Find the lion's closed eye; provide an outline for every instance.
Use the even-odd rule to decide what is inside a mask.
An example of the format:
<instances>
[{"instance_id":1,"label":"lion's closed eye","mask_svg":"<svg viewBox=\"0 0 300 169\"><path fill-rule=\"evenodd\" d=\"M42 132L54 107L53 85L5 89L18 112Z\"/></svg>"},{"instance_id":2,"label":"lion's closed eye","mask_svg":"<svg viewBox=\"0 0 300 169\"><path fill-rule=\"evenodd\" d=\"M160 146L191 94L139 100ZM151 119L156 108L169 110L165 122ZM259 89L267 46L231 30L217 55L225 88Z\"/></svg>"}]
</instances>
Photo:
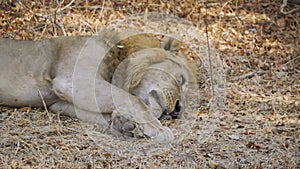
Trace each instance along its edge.
<instances>
[{"instance_id":1,"label":"lion's closed eye","mask_svg":"<svg viewBox=\"0 0 300 169\"><path fill-rule=\"evenodd\" d=\"M180 74L176 79L178 87L179 85L182 91L183 89L183 92L186 88L187 84L187 78L182 74Z\"/></svg>"},{"instance_id":2,"label":"lion's closed eye","mask_svg":"<svg viewBox=\"0 0 300 169\"><path fill-rule=\"evenodd\" d=\"M180 86L184 86L186 82L186 80L184 76L182 75L180 75L180 78L178 82L180 85Z\"/></svg>"}]
</instances>

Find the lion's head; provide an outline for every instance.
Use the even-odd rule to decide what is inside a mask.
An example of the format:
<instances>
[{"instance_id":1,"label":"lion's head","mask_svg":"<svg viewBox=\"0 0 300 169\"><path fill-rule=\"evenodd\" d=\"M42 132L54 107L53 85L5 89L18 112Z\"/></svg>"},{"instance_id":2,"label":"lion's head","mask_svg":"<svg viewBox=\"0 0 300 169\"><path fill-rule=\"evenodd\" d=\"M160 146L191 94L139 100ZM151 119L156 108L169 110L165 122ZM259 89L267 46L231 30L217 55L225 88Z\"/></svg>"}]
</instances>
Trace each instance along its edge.
<instances>
[{"instance_id":1,"label":"lion's head","mask_svg":"<svg viewBox=\"0 0 300 169\"><path fill-rule=\"evenodd\" d=\"M184 95L189 82L194 81L193 79L196 68L193 64L189 63L186 59L178 55L177 52L171 52L174 45L173 40L170 40L166 43L162 45L156 38L143 34L140 34L131 36L121 41L108 53L108 57L104 61L105 65L101 66L103 69L102 77L109 80L114 85L123 89L129 93L138 97L151 109L152 117L159 120L180 118L184 110ZM151 124L149 128L145 123L141 130L150 130L141 132L145 134L151 133ZM137 127L138 121L131 126ZM108 62L110 66L105 67ZM111 59L117 57L117 59Z\"/></svg>"},{"instance_id":2,"label":"lion's head","mask_svg":"<svg viewBox=\"0 0 300 169\"><path fill-rule=\"evenodd\" d=\"M160 48L148 48L135 52L127 59L120 64L115 73L112 83L117 86L142 99L153 110L152 112L154 117L160 120L167 119L175 119L180 117L184 110L185 101L184 96L187 86L193 76L193 74L187 61L179 56ZM147 134L147 131L143 132Z\"/></svg>"},{"instance_id":3,"label":"lion's head","mask_svg":"<svg viewBox=\"0 0 300 169\"><path fill-rule=\"evenodd\" d=\"M155 117L162 119L168 116L174 118L179 118L184 109L183 105L184 98L184 94L187 85L190 80L191 76L191 71L188 65L186 60L163 49L155 48L147 48L139 51L133 54L133 56L128 59L126 67L126 73L122 80L125 83L118 83L117 85L142 99L148 106L155 107L161 110L162 114L155 114Z\"/></svg>"}]
</instances>

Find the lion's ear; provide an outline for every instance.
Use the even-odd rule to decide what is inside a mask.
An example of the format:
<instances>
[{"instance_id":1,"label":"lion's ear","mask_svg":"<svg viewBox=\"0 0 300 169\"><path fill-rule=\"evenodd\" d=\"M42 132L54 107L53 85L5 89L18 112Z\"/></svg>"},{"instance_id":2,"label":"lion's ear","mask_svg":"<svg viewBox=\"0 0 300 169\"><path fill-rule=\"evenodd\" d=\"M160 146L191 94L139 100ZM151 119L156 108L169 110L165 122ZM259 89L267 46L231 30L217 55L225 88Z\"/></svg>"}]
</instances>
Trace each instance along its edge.
<instances>
[{"instance_id":1,"label":"lion's ear","mask_svg":"<svg viewBox=\"0 0 300 169\"><path fill-rule=\"evenodd\" d=\"M163 48L168 51L176 51L180 50L180 49L183 44L184 43L180 40L182 39L174 36L176 35L172 35L164 37L162 44L162 48Z\"/></svg>"}]
</instances>

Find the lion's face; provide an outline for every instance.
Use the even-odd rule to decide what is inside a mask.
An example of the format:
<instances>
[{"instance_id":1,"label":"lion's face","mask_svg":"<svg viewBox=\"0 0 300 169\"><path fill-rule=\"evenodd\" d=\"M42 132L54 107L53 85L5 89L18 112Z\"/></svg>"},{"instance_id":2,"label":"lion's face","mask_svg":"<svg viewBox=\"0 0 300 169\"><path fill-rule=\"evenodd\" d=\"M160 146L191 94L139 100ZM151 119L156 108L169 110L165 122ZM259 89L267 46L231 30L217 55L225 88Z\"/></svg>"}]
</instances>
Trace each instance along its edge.
<instances>
[{"instance_id":1,"label":"lion's face","mask_svg":"<svg viewBox=\"0 0 300 169\"><path fill-rule=\"evenodd\" d=\"M159 119L176 119L180 117L184 110L184 95L189 78L190 73L186 65L181 65L177 63L172 60L167 59L160 62L151 64L145 71L142 79L137 86L130 89L130 93L137 96L143 100L148 106L158 110L154 116ZM167 57L175 57L167 52L162 53L169 56Z\"/></svg>"}]
</instances>

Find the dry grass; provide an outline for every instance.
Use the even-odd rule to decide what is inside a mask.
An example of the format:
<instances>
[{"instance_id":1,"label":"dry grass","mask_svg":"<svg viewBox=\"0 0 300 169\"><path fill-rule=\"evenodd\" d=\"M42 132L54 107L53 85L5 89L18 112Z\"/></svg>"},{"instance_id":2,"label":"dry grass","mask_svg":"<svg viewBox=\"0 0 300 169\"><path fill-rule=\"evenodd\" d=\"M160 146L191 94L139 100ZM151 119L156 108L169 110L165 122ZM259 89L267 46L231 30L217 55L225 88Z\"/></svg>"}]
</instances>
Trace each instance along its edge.
<instances>
[{"instance_id":1,"label":"dry grass","mask_svg":"<svg viewBox=\"0 0 300 169\"><path fill-rule=\"evenodd\" d=\"M209 35L221 56L227 75L227 95L226 108L220 115L220 122L214 133L210 134L205 142L200 143L201 121L201 112L189 135L180 143L163 152L140 156L125 156L117 152L107 151L106 147L97 144L83 131L78 120L66 117L50 114L41 109L0 107L0 167L5 168L210 168L296 168L300 166L300 41L300 13L280 14L280 2L274 1L245 2L235 1L209 1L207 8L207 16L204 3L195 2L167 1L150 1L129 2L123 1L107 1L102 4L95 1L76 1L67 8L62 9L70 3L66 2L60 6L52 2L34 1L22 2L28 9L14 2L0 1L0 36L18 39L43 39L63 35L63 31L68 35L91 35L110 21L143 11L169 13L187 19L205 33L205 23L203 19L207 18ZM138 141L128 139L125 145L129 147ZM202 105L200 110L206 113L208 105ZM285 9L286 11L297 7L289 4ZM54 16L56 10L56 19Z\"/></svg>"}]
</instances>

